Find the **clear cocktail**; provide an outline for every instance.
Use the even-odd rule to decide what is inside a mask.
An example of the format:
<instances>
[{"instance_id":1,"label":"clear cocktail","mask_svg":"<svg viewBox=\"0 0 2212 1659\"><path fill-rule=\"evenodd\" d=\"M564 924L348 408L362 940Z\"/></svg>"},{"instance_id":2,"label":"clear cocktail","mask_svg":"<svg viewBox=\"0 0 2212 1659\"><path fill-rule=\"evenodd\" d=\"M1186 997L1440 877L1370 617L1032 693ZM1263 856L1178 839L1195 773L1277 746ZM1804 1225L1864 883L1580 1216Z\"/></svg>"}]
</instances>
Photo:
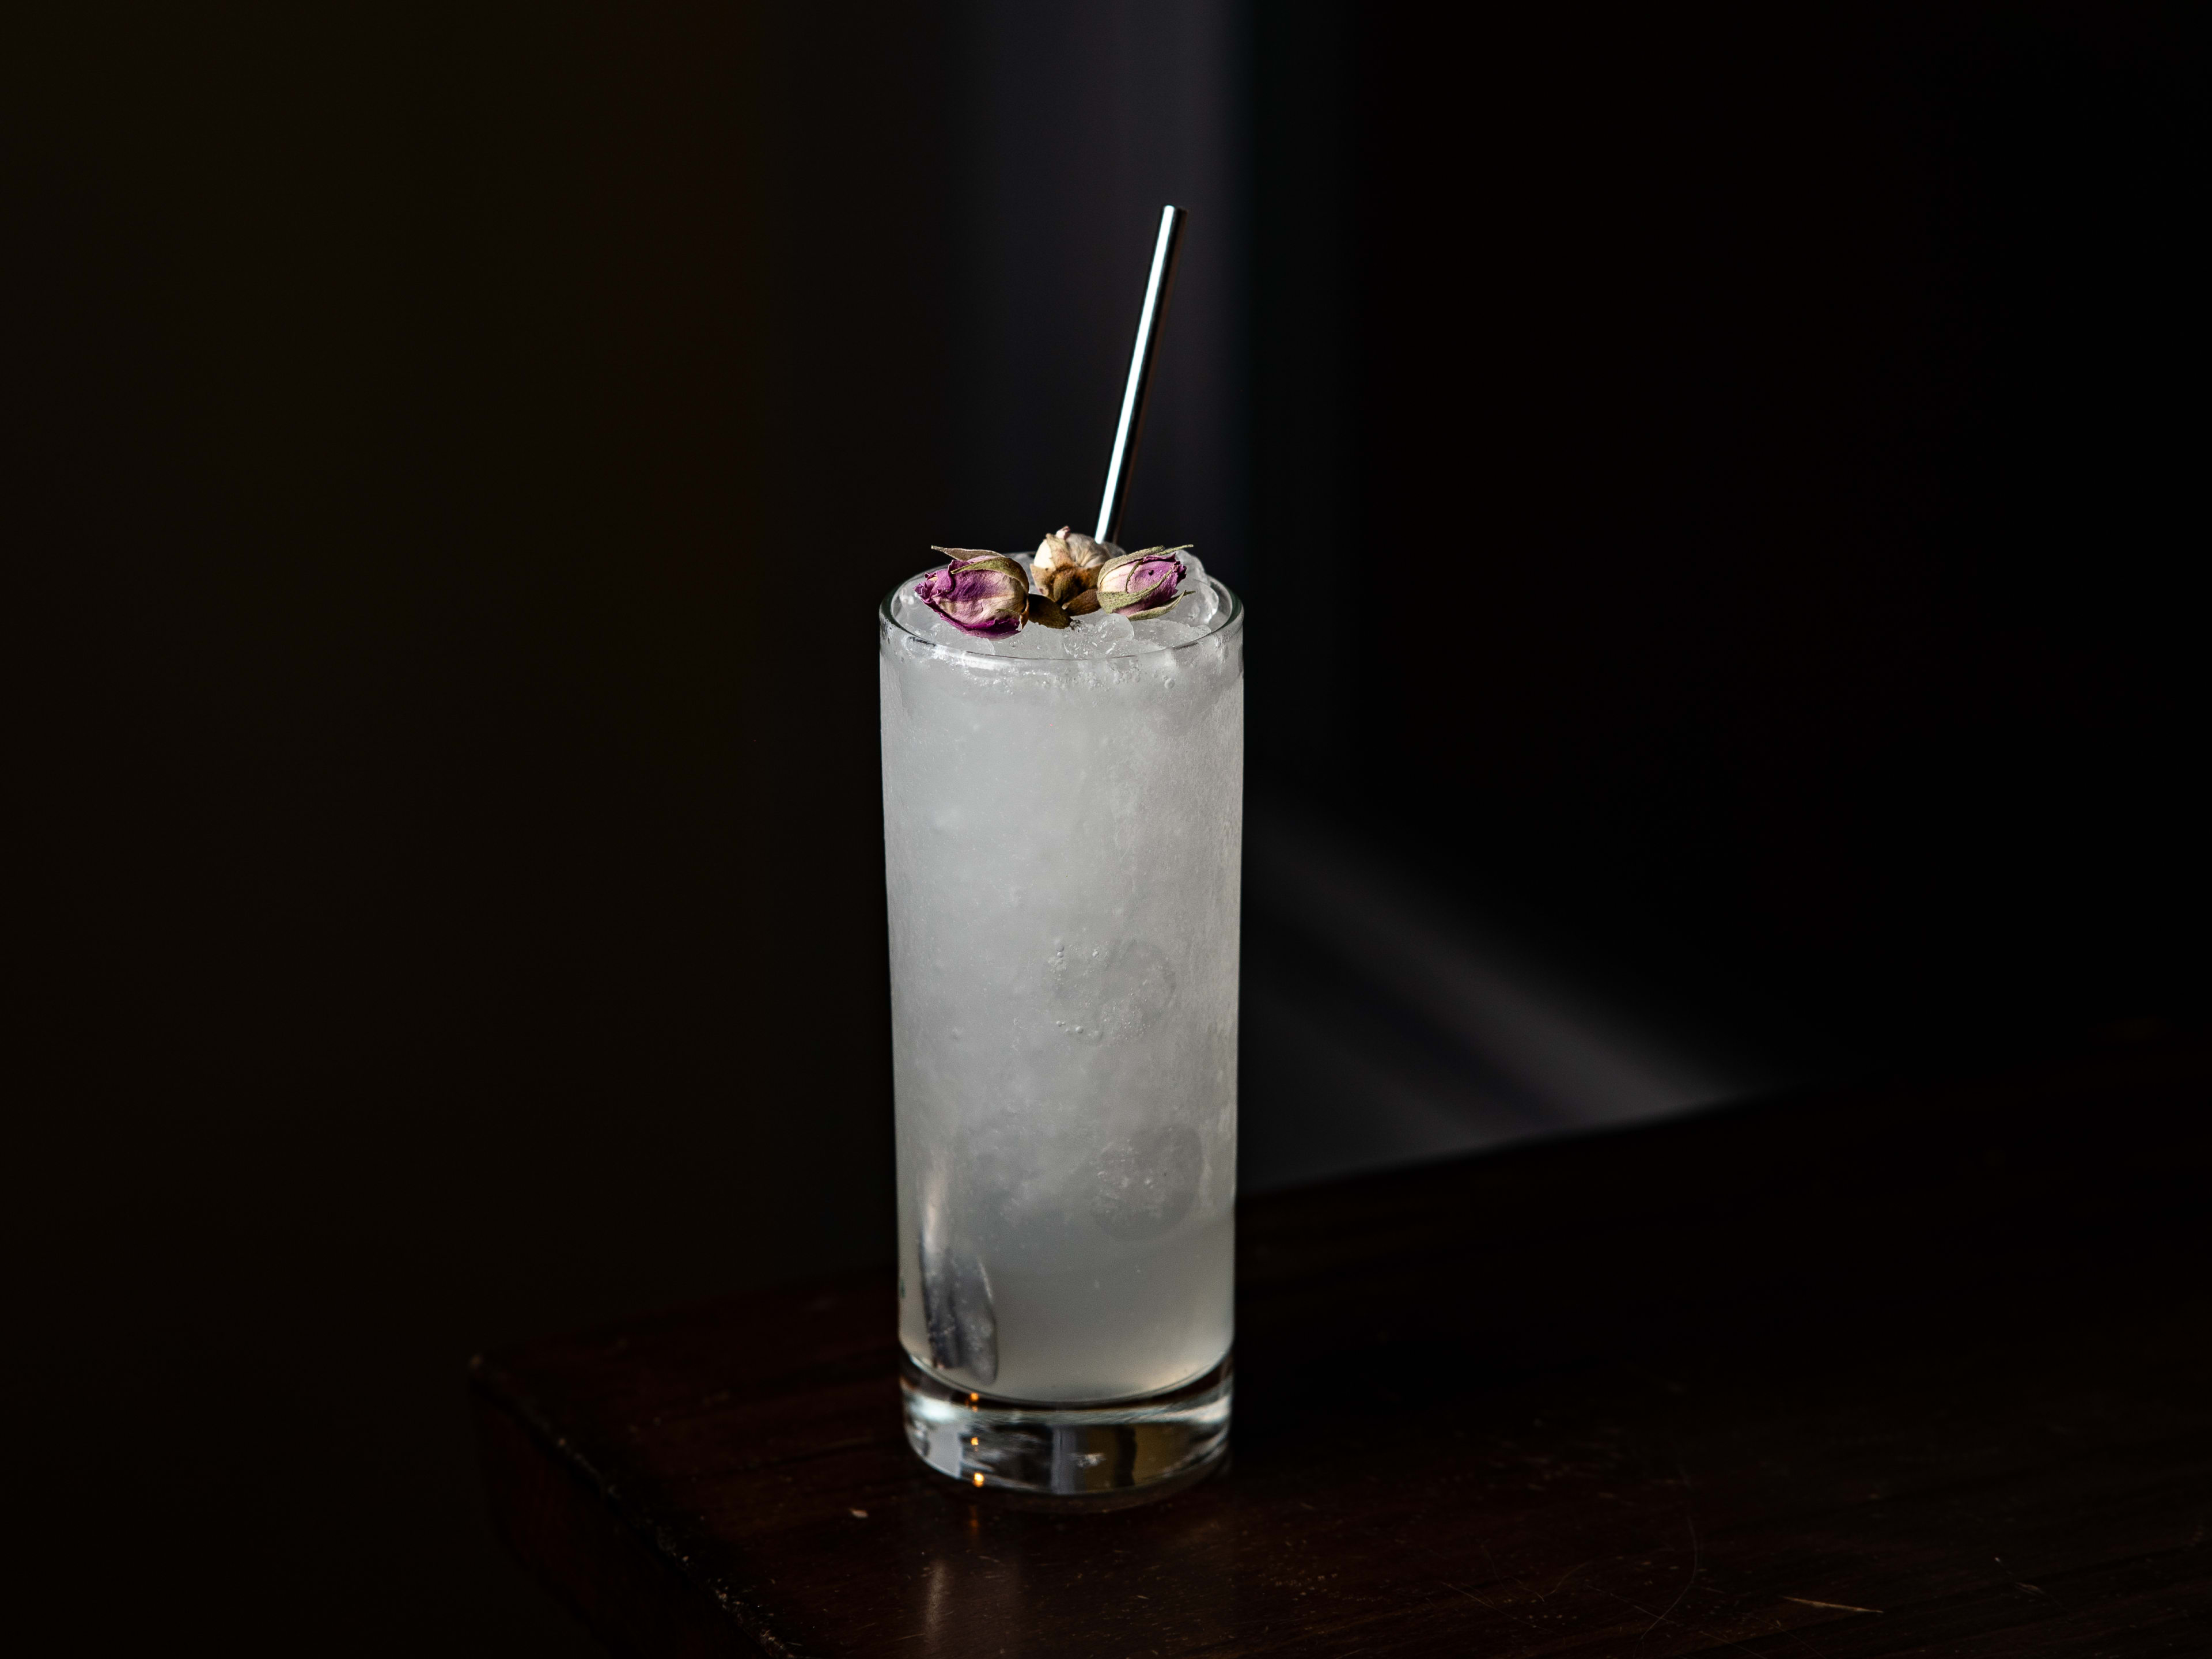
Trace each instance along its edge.
<instances>
[{"instance_id":1,"label":"clear cocktail","mask_svg":"<svg viewBox=\"0 0 2212 1659\"><path fill-rule=\"evenodd\" d=\"M1218 1455L1226 1427L1231 1315L1243 708L1241 605L1192 560L1175 610L1136 622L1105 613L992 640L963 633L902 586L883 605L879 635L901 1240L901 1337L909 1358L908 1422L925 1459L963 1480L1044 1491L1100 1492L1170 1477Z\"/></svg>"}]
</instances>

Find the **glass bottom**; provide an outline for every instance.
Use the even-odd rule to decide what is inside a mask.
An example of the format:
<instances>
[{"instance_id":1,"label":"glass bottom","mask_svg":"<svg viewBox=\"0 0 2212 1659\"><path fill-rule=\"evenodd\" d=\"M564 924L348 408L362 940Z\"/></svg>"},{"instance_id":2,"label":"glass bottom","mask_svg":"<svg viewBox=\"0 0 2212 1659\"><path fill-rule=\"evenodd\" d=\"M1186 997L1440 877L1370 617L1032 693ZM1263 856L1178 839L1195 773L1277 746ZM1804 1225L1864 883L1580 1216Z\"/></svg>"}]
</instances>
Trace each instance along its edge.
<instances>
[{"instance_id":1,"label":"glass bottom","mask_svg":"<svg viewBox=\"0 0 2212 1659\"><path fill-rule=\"evenodd\" d=\"M908 1440L925 1465L971 1491L1040 1502L1051 1508L1113 1508L1170 1495L1213 1474L1225 1462L1233 1387L1232 1359L1227 1358L1199 1378L1166 1393L1098 1405L1022 1403L959 1389L925 1372L908 1358L900 1368Z\"/></svg>"}]
</instances>

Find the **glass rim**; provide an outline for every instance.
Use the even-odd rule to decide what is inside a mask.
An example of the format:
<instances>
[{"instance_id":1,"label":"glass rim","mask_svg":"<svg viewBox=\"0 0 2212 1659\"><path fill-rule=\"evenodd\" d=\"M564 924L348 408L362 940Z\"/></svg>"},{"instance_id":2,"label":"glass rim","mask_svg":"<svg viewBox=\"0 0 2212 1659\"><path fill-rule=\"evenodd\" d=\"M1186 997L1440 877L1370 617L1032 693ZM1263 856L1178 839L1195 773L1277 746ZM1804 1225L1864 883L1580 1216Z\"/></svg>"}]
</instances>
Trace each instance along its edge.
<instances>
[{"instance_id":1,"label":"glass rim","mask_svg":"<svg viewBox=\"0 0 2212 1659\"><path fill-rule=\"evenodd\" d=\"M1244 605L1234 590L1209 571L1200 579L1212 585L1226 602L1210 629L1198 636L1176 643L1158 645L1146 651L1091 658L1020 658L984 653L921 635L901 622L893 612L893 604L912 584L942 567L933 567L904 579L888 592L878 605L879 622L901 636L929 647L933 652L978 665L1009 668L1046 669L1117 661L1135 661L1148 657L1191 649L1215 639L1244 619Z\"/></svg>"}]
</instances>

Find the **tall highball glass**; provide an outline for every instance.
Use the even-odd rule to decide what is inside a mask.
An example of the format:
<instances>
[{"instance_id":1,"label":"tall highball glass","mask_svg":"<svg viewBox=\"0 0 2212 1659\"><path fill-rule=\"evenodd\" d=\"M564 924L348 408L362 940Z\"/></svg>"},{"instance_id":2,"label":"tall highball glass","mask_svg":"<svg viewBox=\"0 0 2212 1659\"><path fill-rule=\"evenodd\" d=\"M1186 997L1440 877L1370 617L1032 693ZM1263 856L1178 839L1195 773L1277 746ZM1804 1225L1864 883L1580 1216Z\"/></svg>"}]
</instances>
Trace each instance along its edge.
<instances>
[{"instance_id":1,"label":"tall highball glass","mask_svg":"<svg viewBox=\"0 0 2212 1659\"><path fill-rule=\"evenodd\" d=\"M994 641L957 637L901 587L880 608L879 664L896 1097L904 1405L910 1443L927 1465L964 1486L1079 1504L1139 1500L1200 1480L1225 1455L1231 1402L1243 713L1242 605L1226 587L1196 572L1194 600L1154 621L1088 617L1073 629Z\"/></svg>"}]
</instances>

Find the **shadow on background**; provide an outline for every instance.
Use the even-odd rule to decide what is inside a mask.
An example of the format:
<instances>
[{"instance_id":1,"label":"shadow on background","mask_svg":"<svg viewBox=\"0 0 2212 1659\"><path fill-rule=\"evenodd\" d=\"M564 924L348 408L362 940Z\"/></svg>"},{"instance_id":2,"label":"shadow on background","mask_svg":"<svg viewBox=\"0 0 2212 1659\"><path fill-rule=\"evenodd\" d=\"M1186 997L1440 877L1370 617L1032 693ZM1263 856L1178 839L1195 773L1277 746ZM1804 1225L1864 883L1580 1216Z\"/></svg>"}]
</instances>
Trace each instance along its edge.
<instances>
[{"instance_id":1,"label":"shadow on background","mask_svg":"<svg viewBox=\"0 0 2212 1659\"><path fill-rule=\"evenodd\" d=\"M0 528L10 580L14 1198L21 1507L115 1626L221 1631L233 1645L551 1650L580 1642L495 1553L479 1516L459 1397L466 1353L512 1335L888 1255L891 1212L871 606L933 540L1026 542L1091 501L1150 222L1170 197L1199 209L1130 533L1192 534L1251 596L1255 806L1248 897L1247 1176L1259 1185L1637 1116L1817 1076L2063 1042L2202 1007L2199 659L2180 563L2203 538L2185 493L2204 168L2204 24L2185 10L1565 15L1435 30L1325 6L1008 8L980 1L938 11L806 8L60 9L9 20L0 53Z\"/></svg>"}]
</instances>

